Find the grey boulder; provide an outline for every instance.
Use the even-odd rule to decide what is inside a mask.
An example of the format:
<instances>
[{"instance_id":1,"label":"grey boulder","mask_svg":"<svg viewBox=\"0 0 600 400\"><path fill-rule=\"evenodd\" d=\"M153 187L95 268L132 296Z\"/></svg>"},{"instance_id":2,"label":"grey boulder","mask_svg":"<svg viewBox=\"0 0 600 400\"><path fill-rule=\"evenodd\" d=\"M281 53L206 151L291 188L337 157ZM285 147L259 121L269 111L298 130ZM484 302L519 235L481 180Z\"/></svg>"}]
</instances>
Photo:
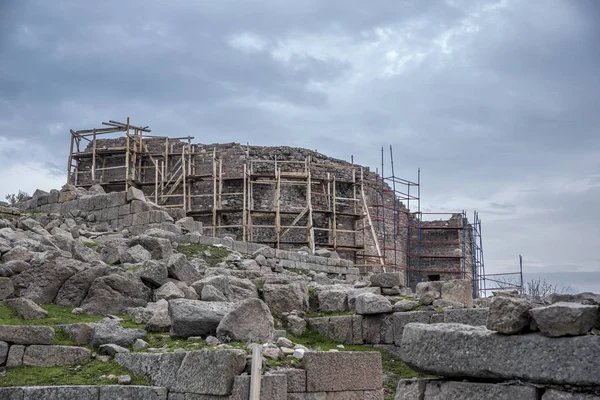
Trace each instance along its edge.
<instances>
[{"instance_id":1,"label":"grey boulder","mask_svg":"<svg viewBox=\"0 0 600 400\"><path fill-rule=\"evenodd\" d=\"M90 344L97 347L104 344L115 344L121 346L127 346L133 344L136 339L144 338L147 334L146 330L128 328L124 328L117 324L111 323L96 323L91 334Z\"/></svg>"},{"instance_id":2,"label":"grey boulder","mask_svg":"<svg viewBox=\"0 0 600 400\"><path fill-rule=\"evenodd\" d=\"M47 317L48 312L31 300L26 298L17 298L13 299L8 299L3 302L14 310L17 314L22 318L26 320L37 319L41 319Z\"/></svg>"},{"instance_id":3,"label":"grey boulder","mask_svg":"<svg viewBox=\"0 0 600 400\"><path fill-rule=\"evenodd\" d=\"M594 305L585 305L577 303L559 302L545 307L534 308L529 311L532 317L535 321L539 330L544 334L551 337L570 336L582 335L587 333L592 329L599 326L599 318L598 306Z\"/></svg>"},{"instance_id":4,"label":"grey boulder","mask_svg":"<svg viewBox=\"0 0 600 400\"><path fill-rule=\"evenodd\" d=\"M356 313L360 315L380 314L392 312L392 306L388 300L383 296L370 293L364 293L357 296L356 301Z\"/></svg>"},{"instance_id":5,"label":"grey boulder","mask_svg":"<svg viewBox=\"0 0 600 400\"><path fill-rule=\"evenodd\" d=\"M226 314L234 309L233 303L217 302L206 302L197 300L179 299L169 301L168 311L171 321L171 336L182 337L214 335L219 324Z\"/></svg>"},{"instance_id":6,"label":"grey boulder","mask_svg":"<svg viewBox=\"0 0 600 400\"><path fill-rule=\"evenodd\" d=\"M235 341L256 342L262 343L272 341L273 337L274 321L270 311L267 305L259 299L249 299L236 304L234 309L227 314L220 322L216 331L218 339L225 340L227 339Z\"/></svg>"},{"instance_id":7,"label":"grey boulder","mask_svg":"<svg viewBox=\"0 0 600 400\"><path fill-rule=\"evenodd\" d=\"M487 323L487 328L504 334L517 334L529 328L531 319L529 312L531 308L531 304L526 298L510 297L503 297L494 297L490 305Z\"/></svg>"},{"instance_id":8,"label":"grey boulder","mask_svg":"<svg viewBox=\"0 0 600 400\"><path fill-rule=\"evenodd\" d=\"M145 306L151 298L151 290L143 284L139 278L132 275L121 275L113 274L95 279L90 288L86 297L82 303L81 308L83 312L100 315L113 314L118 314L130 307L138 307Z\"/></svg>"}]
</instances>

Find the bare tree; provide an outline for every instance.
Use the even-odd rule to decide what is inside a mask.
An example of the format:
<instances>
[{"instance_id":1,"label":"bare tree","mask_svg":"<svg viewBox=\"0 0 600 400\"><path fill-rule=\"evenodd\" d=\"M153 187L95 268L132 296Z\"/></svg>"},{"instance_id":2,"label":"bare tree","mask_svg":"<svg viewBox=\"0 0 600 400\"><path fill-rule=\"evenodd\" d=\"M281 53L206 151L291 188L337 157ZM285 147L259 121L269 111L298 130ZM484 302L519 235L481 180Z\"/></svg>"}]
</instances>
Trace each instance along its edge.
<instances>
[{"instance_id":1,"label":"bare tree","mask_svg":"<svg viewBox=\"0 0 600 400\"><path fill-rule=\"evenodd\" d=\"M23 191L19 190L17 194L9 194L5 196L6 201L7 200L9 204L13 205L19 202L25 201L28 197L30 197L28 193Z\"/></svg>"},{"instance_id":2,"label":"bare tree","mask_svg":"<svg viewBox=\"0 0 600 400\"><path fill-rule=\"evenodd\" d=\"M523 283L523 287L519 290L520 282L516 277L496 277L494 281L498 291L507 290L517 290L523 294L532 297L537 297L542 298L554 294L567 294L572 289L568 286L560 286L556 284L553 285L542 278L535 278Z\"/></svg>"}]
</instances>

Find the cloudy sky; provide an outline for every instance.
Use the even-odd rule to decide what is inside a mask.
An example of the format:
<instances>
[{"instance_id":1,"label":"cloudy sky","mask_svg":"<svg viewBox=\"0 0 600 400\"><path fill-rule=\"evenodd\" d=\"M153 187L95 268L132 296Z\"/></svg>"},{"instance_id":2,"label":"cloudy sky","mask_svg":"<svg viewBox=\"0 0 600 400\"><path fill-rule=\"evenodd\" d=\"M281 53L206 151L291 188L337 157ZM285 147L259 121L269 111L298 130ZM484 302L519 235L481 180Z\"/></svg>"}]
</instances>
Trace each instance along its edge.
<instances>
[{"instance_id":1,"label":"cloudy sky","mask_svg":"<svg viewBox=\"0 0 600 400\"><path fill-rule=\"evenodd\" d=\"M381 163L380 147L394 146L396 175L415 180L418 167L422 168L422 208L431 211L479 210L483 223L485 257L487 272L514 271L522 253L527 273L579 291L600 289L600 112L600 4L594 0L458 0L368 1L334 0L156 1L0 0L0 194L60 187L65 181L70 129L99 128L101 121L132 119L132 124L149 125L156 134L195 136L197 142L249 142L256 145L289 145L315 149L331 156L355 160L374 169Z\"/></svg>"}]
</instances>

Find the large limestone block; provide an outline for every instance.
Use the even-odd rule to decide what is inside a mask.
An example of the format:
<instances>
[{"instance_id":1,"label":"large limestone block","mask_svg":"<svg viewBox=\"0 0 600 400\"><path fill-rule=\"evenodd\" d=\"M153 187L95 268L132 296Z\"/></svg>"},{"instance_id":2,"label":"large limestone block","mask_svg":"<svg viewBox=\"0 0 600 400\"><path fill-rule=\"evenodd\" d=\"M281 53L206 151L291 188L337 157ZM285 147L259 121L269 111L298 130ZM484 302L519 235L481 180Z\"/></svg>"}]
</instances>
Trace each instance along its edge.
<instances>
[{"instance_id":1,"label":"large limestone block","mask_svg":"<svg viewBox=\"0 0 600 400\"><path fill-rule=\"evenodd\" d=\"M305 352L303 360L303 367L306 371L307 377L307 392L377 390L382 388L383 377L381 353L377 352Z\"/></svg>"},{"instance_id":2,"label":"large limestone block","mask_svg":"<svg viewBox=\"0 0 600 400\"><path fill-rule=\"evenodd\" d=\"M52 345L48 346L40 345L31 345L26 348L23 359L23 365L27 366L50 367L54 367L85 364L90 361L91 351L86 348L74 346L56 346Z\"/></svg>"},{"instance_id":3,"label":"large limestone block","mask_svg":"<svg viewBox=\"0 0 600 400\"><path fill-rule=\"evenodd\" d=\"M545 307L534 308L529 311L536 323L539 330L544 334L551 337L570 336L582 335L587 333L593 328L598 327L599 322L598 315L599 315L598 306L594 305L585 305L577 303L559 302Z\"/></svg>"},{"instance_id":4,"label":"large limestone block","mask_svg":"<svg viewBox=\"0 0 600 400\"><path fill-rule=\"evenodd\" d=\"M381 295L381 287L365 287L363 288L350 289L348 292L348 307L350 311L355 311L356 306L356 299L360 294L365 293L372 293L377 295Z\"/></svg>"},{"instance_id":5,"label":"large limestone block","mask_svg":"<svg viewBox=\"0 0 600 400\"><path fill-rule=\"evenodd\" d=\"M294 310L307 312L309 304L308 288L306 284L302 282L292 282L285 284L266 283L263 288L263 292L264 300L269 307L271 311L277 315L280 315L285 312L290 312Z\"/></svg>"},{"instance_id":6,"label":"large limestone block","mask_svg":"<svg viewBox=\"0 0 600 400\"><path fill-rule=\"evenodd\" d=\"M34 386L32 387L23 387L23 400L38 400L42 399L47 400L82 400L97 399L99 394L99 386Z\"/></svg>"},{"instance_id":7,"label":"large limestone block","mask_svg":"<svg viewBox=\"0 0 600 400\"><path fill-rule=\"evenodd\" d=\"M489 308L475 308L453 309L448 308L444 309L443 318L444 316L443 322L448 323L456 323L474 326L486 326L487 321L489 312Z\"/></svg>"},{"instance_id":8,"label":"large limestone block","mask_svg":"<svg viewBox=\"0 0 600 400\"><path fill-rule=\"evenodd\" d=\"M59 258L55 263L50 263L46 264L42 267L28 269L15 277L13 281L16 297L25 297L30 299L39 304L53 302L57 295L62 285L72 276L78 271L72 265L63 264Z\"/></svg>"},{"instance_id":9,"label":"large limestone block","mask_svg":"<svg viewBox=\"0 0 600 400\"><path fill-rule=\"evenodd\" d=\"M206 297L211 299L206 301L218 301L215 297L225 296L226 300L224 301L237 302L252 298L258 298L258 291L255 285L248 279L244 279L232 276L222 275L218 275L205 278L195 282L191 286L198 294L202 295L203 292L206 292ZM211 287L217 290L217 292L210 288L205 291L205 287Z\"/></svg>"},{"instance_id":10,"label":"large limestone block","mask_svg":"<svg viewBox=\"0 0 600 400\"><path fill-rule=\"evenodd\" d=\"M263 375L261 378L260 399L269 400L287 400L287 376L282 374L283 375ZM248 400L250 393L250 375L245 375L241 376L236 376L234 379L233 389L229 400Z\"/></svg>"},{"instance_id":11,"label":"large limestone block","mask_svg":"<svg viewBox=\"0 0 600 400\"><path fill-rule=\"evenodd\" d=\"M445 400L450 399L473 400L487 399L502 400L538 400L536 388L528 386L506 385L486 383L455 382L432 381L427 384L423 400Z\"/></svg>"},{"instance_id":12,"label":"large limestone block","mask_svg":"<svg viewBox=\"0 0 600 400\"><path fill-rule=\"evenodd\" d=\"M99 346L105 344L115 344L121 346L127 346L133 344L135 340L144 338L147 334L146 330L130 328L124 328L119 325L111 323L97 323L94 327L90 339L90 343L94 346Z\"/></svg>"},{"instance_id":13,"label":"large limestone block","mask_svg":"<svg viewBox=\"0 0 600 400\"><path fill-rule=\"evenodd\" d=\"M592 394L578 393L574 393L562 391L554 389L547 389L542 396L540 400L600 400L600 396L597 396Z\"/></svg>"},{"instance_id":14,"label":"large limestone block","mask_svg":"<svg viewBox=\"0 0 600 400\"><path fill-rule=\"evenodd\" d=\"M400 287L406 286L406 278L404 272L386 272L388 273L383 273L371 275L369 278L372 286L377 287L385 288Z\"/></svg>"},{"instance_id":15,"label":"large limestone block","mask_svg":"<svg viewBox=\"0 0 600 400\"><path fill-rule=\"evenodd\" d=\"M172 323L171 332L173 336L182 337L214 335L220 322L228 313L234 309L234 303L216 302L206 302L197 300L179 299L169 301L169 315Z\"/></svg>"},{"instance_id":16,"label":"large limestone block","mask_svg":"<svg viewBox=\"0 0 600 400\"><path fill-rule=\"evenodd\" d=\"M449 301L463 303L465 307L473 307L473 288L471 280L457 279L443 282L441 290L441 299Z\"/></svg>"},{"instance_id":17,"label":"large limestone block","mask_svg":"<svg viewBox=\"0 0 600 400\"><path fill-rule=\"evenodd\" d=\"M411 312L402 312L394 313L392 317L393 332L394 338L394 343L396 346L400 346L402 342L402 337L405 326L410 323L422 323L429 324L432 316L435 312L427 311L415 311Z\"/></svg>"},{"instance_id":18,"label":"large limestone block","mask_svg":"<svg viewBox=\"0 0 600 400\"><path fill-rule=\"evenodd\" d=\"M415 369L436 375L461 378L465 377L504 380L519 379L533 382L568 385L591 386L600 385L600 376L597 372L600 368L600 336L582 336L570 338L549 338L537 333L522 335L502 335L484 328L457 324L438 324L432 325L413 323L405 326L402 341L402 359Z\"/></svg>"},{"instance_id":19,"label":"large limestone block","mask_svg":"<svg viewBox=\"0 0 600 400\"><path fill-rule=\"evenodd\" d=\"M3 300L8 298L13 295L14 291L14 287L13 283L11 279L7 277L0 277L0 300Z\"/></svg>"},{"instance_id":20,"label":"large limestone block","mask_svg":"<svg viewBox=\"0 0 600 400\"><path fill-rule=\"evenodd\" d=\"M428 305L432 304L435 299L441 298L441 294L443 282L441 281L430 281L426 282L421 282L417 283L416 287L415 296L419 301L422 305Z\"/></svg>"},{"instance_id":21,"label":"large limestone block","mask_svg":"<svg viewBox=\"0 0 600 400\"><path fill-rule=\"evenodd\" d=\"M37 319L41 319L47 317L48 312L31 300L26 298L22 298L8 299L3 302L14 310L17 314L22 318L26 320Z\"/></svg>"},{"instance_id":22,"label":"large limestone block","mask_svg":"<svg viewBox=\"0 0 600 400\"><path fill-rule=\"evenodd\" d=\"M348 310L347 290L342 290L334 289L332 290L323 290L318 293L319 306L319 310L323 312L343 312Z\"/></svg>"},{"instance_id":23,"label":"large limestone block","mask_svg":"<svg viewBox=\"0 0 600 400\"><path fill-rule=\"evenodd\" d=\"M362 320L362 332L364 343L371 344L394 344L394 317L390 314L383 314L381 315L374 315L364 316Z\"/></svg>"},{"instance_id":24,"label":"large limestone block","mask_svg":"<svg viewBox=\"0 0 600 400\"><path fill-rule=\"evenodd\" d=\"M327 336L332 340L346 344L353 344L353 315L345 315L343 316L333 316L329 318L329 326Z\"/></svg>"},{"instance_id":25,"label":"large limestone block","mask_svg":"<svg viewBox=\"0 0 600 400\"><path fill-rule=\"evenodd\" d=\"M104 386L100 386L99 393L99 400L113 400L117 399L124 400L167 400L168 396L168 392L166 388L162 387L144 386L135 386L108 385Z\"/></svg>"},{"instance_id":26,"label":"large limestone block","mask_svg":"<svg viewBox=\"0 0 600 400\"><path fill-rule=\"evenodd\" d=\"M71 276L62 286L58 292L55 301L56 304L64 307L79 307L88 294L89 289L96 278L106 275L109 270L109 268L105 266L97 266L88 268Z\"/></svg>"},{"instance_id":27,"label":"large limestone block","mask_svg":"<svg viewBox=\"0 0 600 400\"><path fill-rule=\"evenodd\" d=\"M255 342L261 343L273 341L274 320L268 307L261 299L249 299L236 304L234 309L227 314L220 322L216 330L218 338L224 339L228 339L236 341Z\"/></svg>"},{"instance_id":28,"label":"large limestone block","mask_svg":"<svg viewBox=\"0 0 600 400\"><path fill-rule=\"evenodd\" d=\"M32 344L53 344L53 340L55 332L53 328L45 326L16 326L0 325L0 341L10 342L10 343L27 345Z\"/></svg>"},{"instance_id":29,"label":"large limestone block","mask_svg":"<svg viewBox=\"0 0 600 400\"><path fill-rule=\"evenodd\" d=\"M125 275L111 274L113 275L103 276L95 279L89 289L88 293L81 306L83 312L100 315L113 314L118 314L123 312L130 307L143 307L151 300L151 290L143 284L139 278L131 274Z\"/></svg>"},{"instance_id":30,"label":"large limestone block","mask_svg":"<svg viewBox=\"0 0 600 400\"><path fill-rule=\"evenodd\" d=\"M186 283L186 284L191 285L202 278L202 273L195 268L187 259L184 254L174 254L168 258L167 265L168 273L169 277L173 278Z\"/></svg>"},{"instance_id":31,"label":"large limestone block","mask_svg":"<svg viewBox=\"0 0 600 400\"><path fill-rule=\"evenodd\" d=\"M357 296L356 301L356 313L360 315L368 315L375 314L392 313L392 306L387 298L383 296L370 293L364 293Z\"/></svg>"},{"instance_id":32,"label":"large limestone block","mask_svg":"<svg viewBox=\"0 0 600 400\"><path fill-rule=\"evenodd\" d=\"M178 377L178 372L187 353L161 353L157 354L151 353L134 353L124 352L115 354L115 362L120 365L128 369L135 374L147 377L153 385L164 387L171 389L176 385Z\"/></svg>"},{"instance_id":33,"label":"large limestone block","mask_svg":"<svg viewBox=\"0 0 600 400\"><path fill-rule=\"evenodd\" d=\"M531 308L531 303L526 298L521 298L503 297L494 297L490 305L487 324L487 328L504 334L514 334L519 333L529 328L531 318L529 312Z\"/></svg>"},{"instance_id":34,"label":"large limestone block","mask_svg":"<svg viewBox=\"0 0 600 400\"><path fill-rule=\"evenodd\" d=\"M302 369L294 368L281 368L270 371L268 374L279 375L287 375L287 393L301 393L306 391L306 371Z\"/></svg>"},{"instance_id":35,"label":"large limestone block","mask_svg":"<svg viewBox=\"0 0 600 400\"><path fill-rule=\"evenodd\" d=\"M141 235L133 238L130 242L130 246L140 245L142 246L151 253L153 259L161 260L164 259L168 259L173 253L173 249L171 243L168 239L157 238L146 235Z\"/></svg>"}]
</instances>

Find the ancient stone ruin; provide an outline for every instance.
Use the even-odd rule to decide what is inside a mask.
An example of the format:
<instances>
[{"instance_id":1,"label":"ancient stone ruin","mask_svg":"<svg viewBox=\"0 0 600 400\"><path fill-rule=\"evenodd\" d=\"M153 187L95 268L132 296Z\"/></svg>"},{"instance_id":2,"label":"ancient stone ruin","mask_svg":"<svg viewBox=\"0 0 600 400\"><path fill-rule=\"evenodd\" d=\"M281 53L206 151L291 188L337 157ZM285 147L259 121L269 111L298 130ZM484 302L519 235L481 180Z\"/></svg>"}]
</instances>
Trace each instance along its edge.
<instances>
[{"instance_id":1,"label":"ancient stone ruin","mask_svg":"<svg viewBox=\"0 0 600 400\"><path fill-rule=\"evenodd\" d=\"M479 296L478 280L462 272L474 266L462 251L475 237L457 226L465 221L461 214L446 221L423 222L387 191L378 192L379 178L369 170L305 150L224 145L187 145L179 140L141 137L146 128L126 126L139 132L108 142L74 132L69 181L61 190L41 191L14 207L0 206L0 399L261 399L265 400L390 399L600 399L600 320L599 313L600 295L586 294L531 298L515 292L501 292L489 297ZM407 251L402 259L397 248L410 249L414 233L407 227L377 221L377 204L395 203L397 214L432 233L429 252L462 252L435 267ZM254 157L277 167L271 170L254 170ZM284 170L285 160L300 164L299 171ZM208 160L212 173L201 172L201 160ZM180 163L188 178L171 173ZM85 149L80 147L78 136L91 138ZM322 204L311 196L324 187ZM229 168L240 168L242 176L227 172ZM338 208L338 196L349 201ZM395 251L388 236L398 243Z\"/></svg>"}]
</instances>

